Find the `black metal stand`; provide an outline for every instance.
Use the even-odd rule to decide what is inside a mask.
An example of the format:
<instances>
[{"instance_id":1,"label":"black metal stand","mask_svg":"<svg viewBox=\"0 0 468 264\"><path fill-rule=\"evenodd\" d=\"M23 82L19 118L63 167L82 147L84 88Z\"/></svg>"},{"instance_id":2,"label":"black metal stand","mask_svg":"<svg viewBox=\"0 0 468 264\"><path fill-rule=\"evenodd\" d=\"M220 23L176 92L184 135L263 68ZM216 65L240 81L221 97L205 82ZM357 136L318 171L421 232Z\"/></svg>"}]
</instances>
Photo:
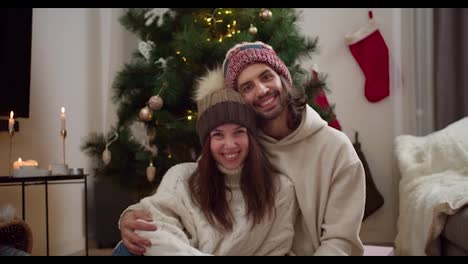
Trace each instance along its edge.
<instances>
[{"instance_id":1,"label":"black metal stand","mask_svg":"<svg viewBox=\"0 0 468 264\"><path fill-rule=\"evenodd\" d=\"M46 219L46 253L47 251L46 255L49 256L49 227L48 222L49 224L48 215L48 181L45 181L45 201Z\"/></svg>"}]
</instances>

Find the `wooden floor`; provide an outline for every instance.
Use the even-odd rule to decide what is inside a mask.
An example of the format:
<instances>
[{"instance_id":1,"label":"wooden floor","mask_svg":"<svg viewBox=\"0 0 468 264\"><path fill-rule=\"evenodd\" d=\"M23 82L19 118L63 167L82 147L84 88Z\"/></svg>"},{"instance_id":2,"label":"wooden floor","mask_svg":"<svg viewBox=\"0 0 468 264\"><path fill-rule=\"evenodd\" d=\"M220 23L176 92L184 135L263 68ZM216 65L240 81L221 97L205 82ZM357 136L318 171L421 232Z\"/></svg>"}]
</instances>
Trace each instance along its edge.
<instances>
[{"instance_id":1,"label":"wooden floor","mask_svg":"<svg viewBox=\"0 0 468 264\"><path fill-rule=\"evenodd\" d=\"M91 241L89 243L88 256L111 256L113 249L114 248L97 248L95 243ZM80 251L79 251L72 254L69 256L86 256L86 251L84 250Z\"/></svg>"},{"instance_id":2,"label":"wooden floor","mask_svg":"<svg viewBox=\"0 0 468 264\"><path fill-rule=\"evenodd\" d=\"M392 244L380 244L376 245L365 245L365 249L364 256L391 256L393 255L394 245ZM95 243L90 242L89 246L88 255L91 256L111 256L113 249L114 248L96 248L96 247ZM71 256L84 256L86 255L84 250L71 254Z\"/></svg>"},{"instance_id":3,"label":"wooden floor","mask_svg":"<svg viewBox=\"0 0 468 264\"><path fill-rule=\"evenodd\" d=\"M112 248L99 249L97 248L89 248L88 252L88 256L111 256L111 254L113 250ZM69 256L84 256L86 255L84 250L72 254Z\"/></svg>"}]
</instances>

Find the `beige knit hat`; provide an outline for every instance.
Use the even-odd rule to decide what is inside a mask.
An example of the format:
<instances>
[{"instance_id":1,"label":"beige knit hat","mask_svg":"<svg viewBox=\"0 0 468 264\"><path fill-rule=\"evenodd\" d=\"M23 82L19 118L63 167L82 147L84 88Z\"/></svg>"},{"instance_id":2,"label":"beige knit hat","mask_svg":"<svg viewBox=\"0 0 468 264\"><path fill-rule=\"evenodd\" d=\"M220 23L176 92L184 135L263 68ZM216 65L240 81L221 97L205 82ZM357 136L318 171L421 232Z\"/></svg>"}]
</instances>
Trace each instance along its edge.
<instances>
[{"instance_id":1,"label":"beige knit hat","mask_svg":"<svg viewBox=\"0 0 468 264\"><path fill-rule=\"evenodd\" d=\"M228 123L235 123L246 127L251 133L256 134L256 128L255 113L250 105L245 102L243 98L238 92L224 88L224 79L221 67L214 70L208 71L208 73L197 81L195 87L195 99L198 109L198 118L196 127L202 146L210 131L220 125Z\"/></svg>"}]
</instances>

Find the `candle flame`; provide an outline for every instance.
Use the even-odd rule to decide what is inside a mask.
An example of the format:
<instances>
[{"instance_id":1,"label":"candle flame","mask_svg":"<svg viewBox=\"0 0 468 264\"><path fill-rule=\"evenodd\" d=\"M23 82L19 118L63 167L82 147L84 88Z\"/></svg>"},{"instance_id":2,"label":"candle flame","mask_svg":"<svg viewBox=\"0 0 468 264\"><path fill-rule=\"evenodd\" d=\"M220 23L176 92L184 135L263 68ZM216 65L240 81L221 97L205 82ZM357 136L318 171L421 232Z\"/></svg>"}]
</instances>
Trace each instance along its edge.
<instances>
[{"instance_id":1,"label":"candle flame","mask_svg":"<svg viewBox=\"0 0 468 264\"><path fill-rule=\"evenodd\" d=\"M22 162L22 159L20 158L19 157L18 162Z\"/></svg>"},{"instance_id":2,"label":"candle flame","mask_svg":"<svg viewBox=\"0 0 468 264\"><path fill-rule=\"evenodd\" d=\"M14 112L12 110L10 113L10 117L12 120L14 116Z\"/></svg>"},{"instance_id":3,"label":"candle flame","mask_svg":"<svg viewBox=\"0 0 468 264\"><path fill-rule=\"evenodd\" d=\"M65 107L61 107L61 112L64 113L65 113Z\"/></svg>"}]
</instances>

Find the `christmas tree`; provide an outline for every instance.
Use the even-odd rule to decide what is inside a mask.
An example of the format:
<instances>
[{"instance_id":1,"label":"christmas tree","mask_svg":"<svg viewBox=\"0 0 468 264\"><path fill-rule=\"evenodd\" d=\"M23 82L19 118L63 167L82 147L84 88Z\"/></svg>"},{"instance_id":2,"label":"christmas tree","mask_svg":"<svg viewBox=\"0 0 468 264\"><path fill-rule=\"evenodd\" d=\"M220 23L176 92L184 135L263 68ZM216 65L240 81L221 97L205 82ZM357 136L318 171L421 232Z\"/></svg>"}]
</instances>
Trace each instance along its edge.
<instances>
[{"instance_id":1,"label":"christmas tree","mask_svg":"<svg viewBox=\"0 0 468 264\"><path fill-rule=\"evenodd\" d=\"M145 195L155 189L168 168L178 163L197 160L200 146L195 130L197 115L196 106L192 99L194 82L208 70L222 64L226 53L232 46L243 41L262 41L273 47L290 70L295 86L306 90L310 105L327 121L334 119L332 108L317 105L314 100L316 94L325 87L324 76L312 75L298 64L300 58L309 58L316 50L318 38L311 39L301 34L298 24L299 15L295 9L289 8L268 9L264 8L180 8L168 9L157 8L153 9L129 9L120 19L121 24L134 33L138 35L141 40L131 62L127 63L117 75L113 83L113 100L118 106L118 121L108 134L92 134L87 137L82 145L82 149L95 161L95 172L97 176L109 177L128 188Z\"/></svg>"}]
</instances>

